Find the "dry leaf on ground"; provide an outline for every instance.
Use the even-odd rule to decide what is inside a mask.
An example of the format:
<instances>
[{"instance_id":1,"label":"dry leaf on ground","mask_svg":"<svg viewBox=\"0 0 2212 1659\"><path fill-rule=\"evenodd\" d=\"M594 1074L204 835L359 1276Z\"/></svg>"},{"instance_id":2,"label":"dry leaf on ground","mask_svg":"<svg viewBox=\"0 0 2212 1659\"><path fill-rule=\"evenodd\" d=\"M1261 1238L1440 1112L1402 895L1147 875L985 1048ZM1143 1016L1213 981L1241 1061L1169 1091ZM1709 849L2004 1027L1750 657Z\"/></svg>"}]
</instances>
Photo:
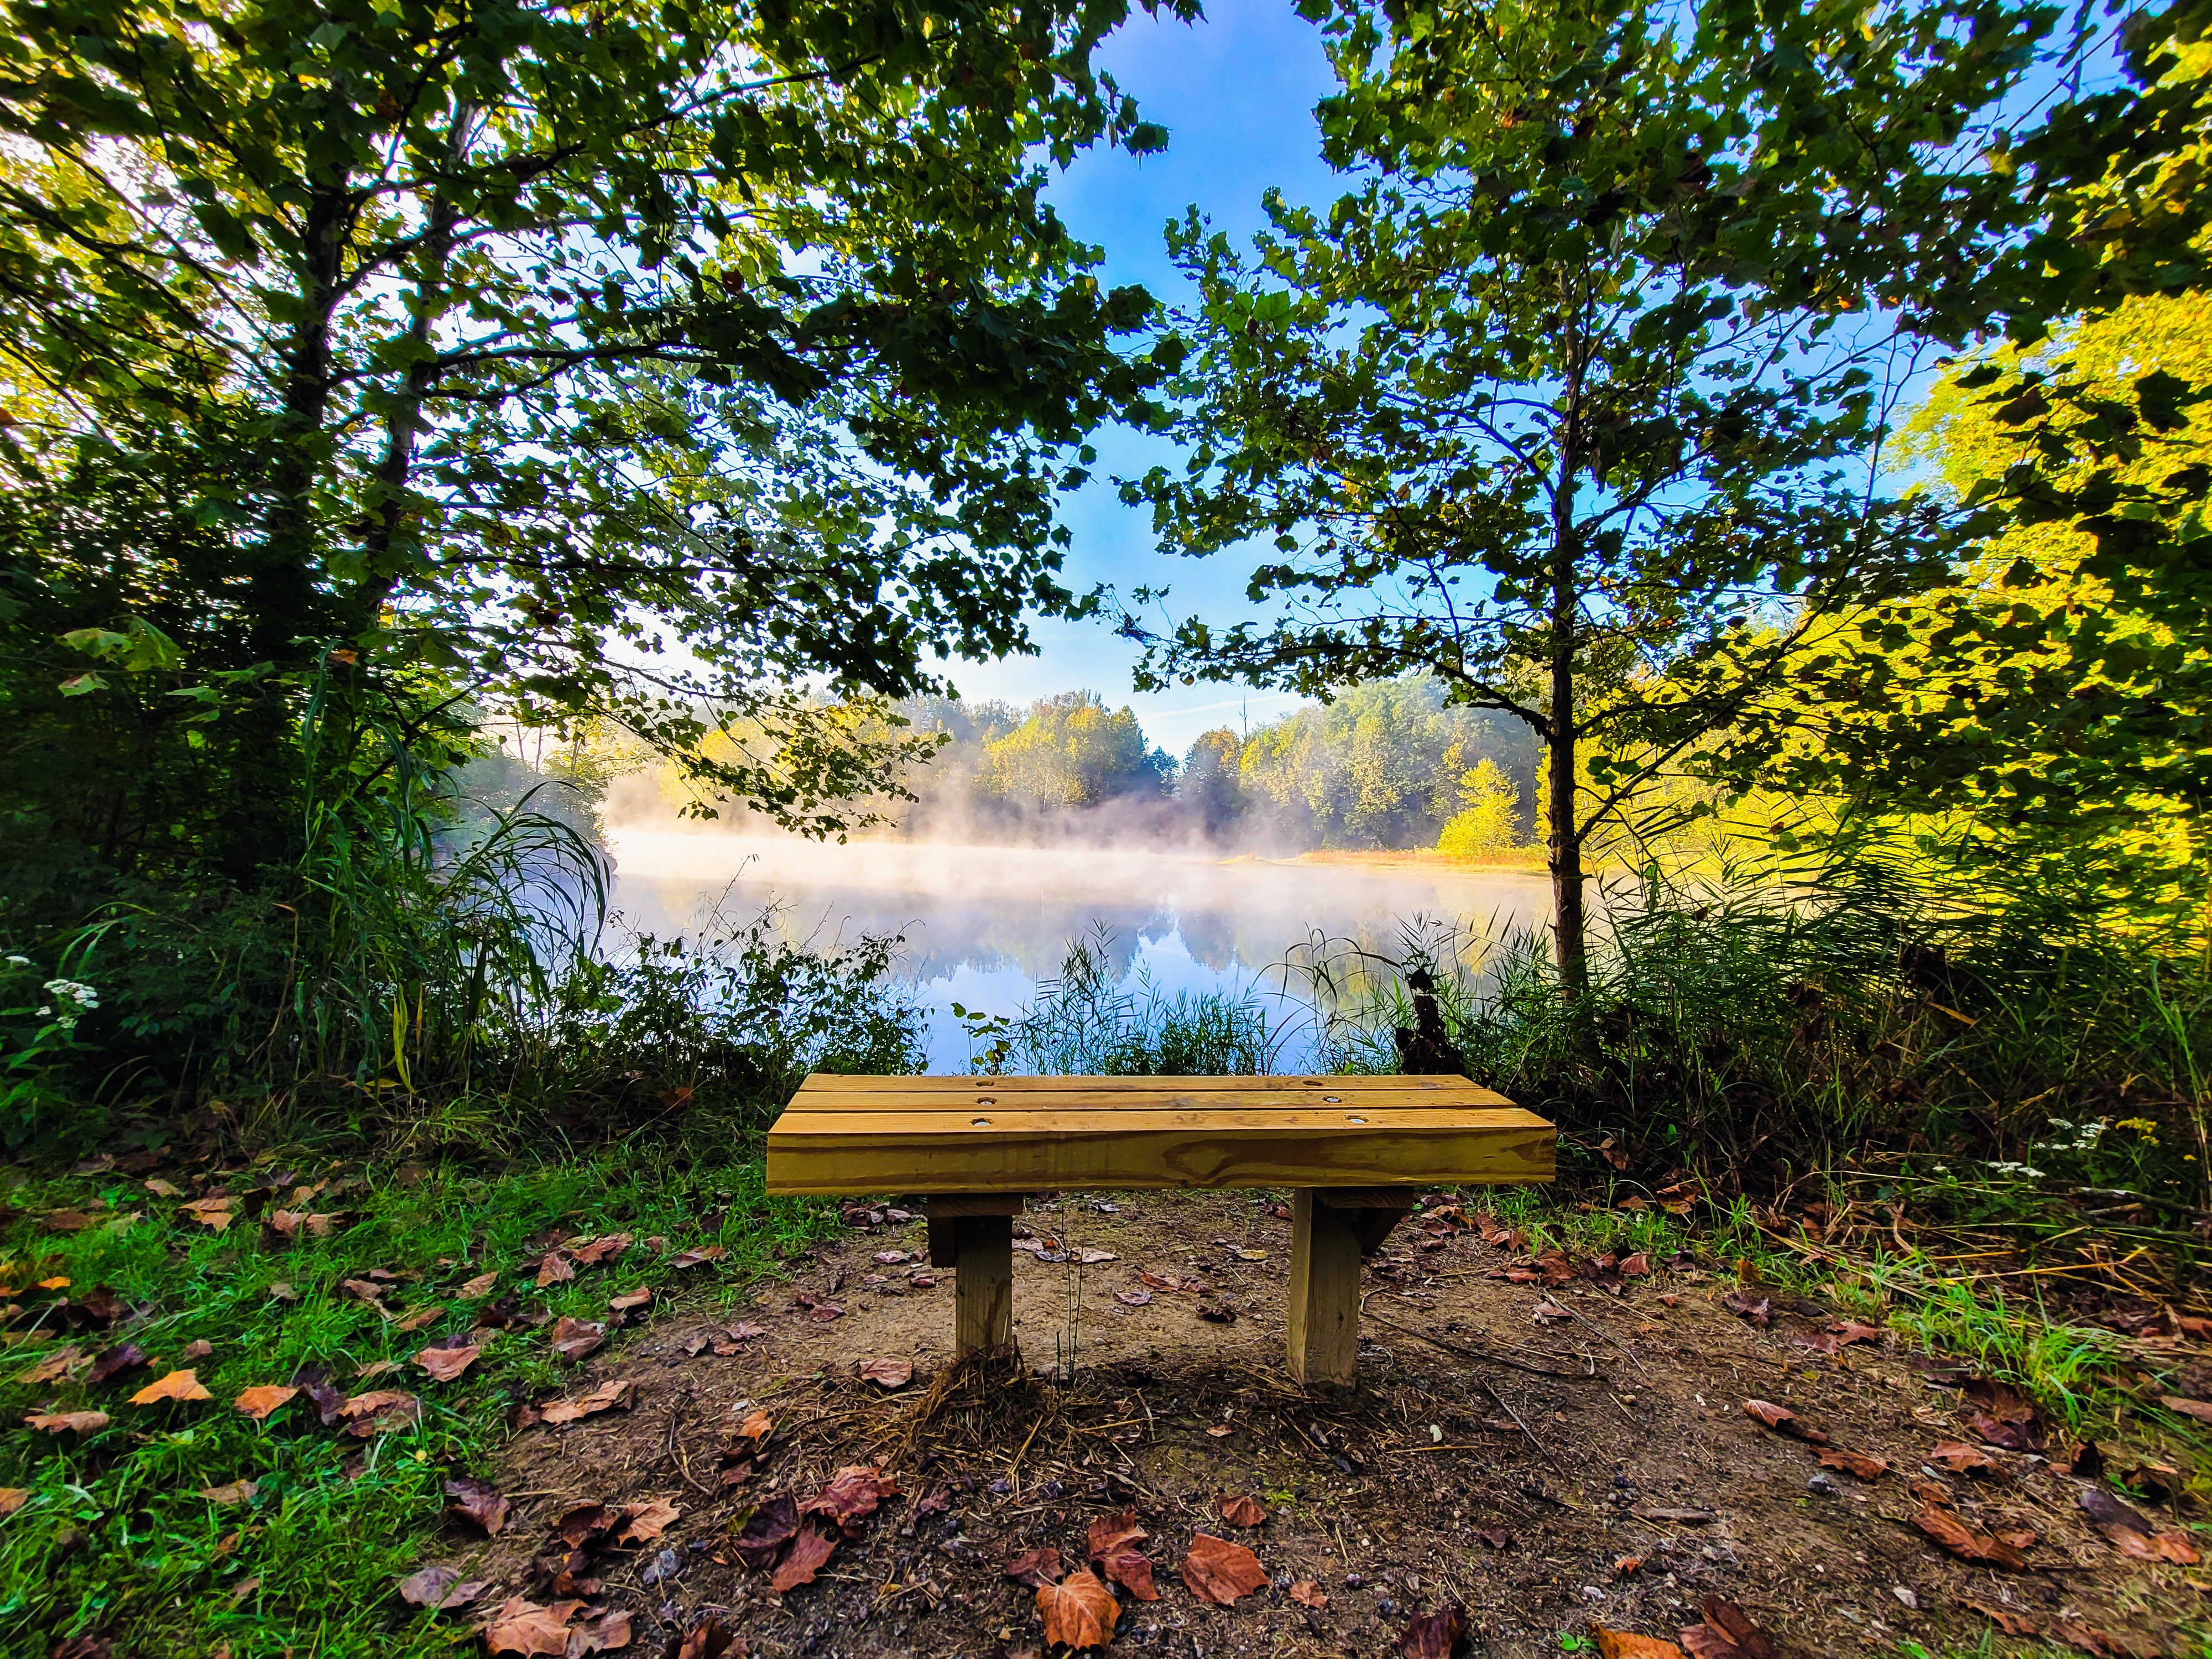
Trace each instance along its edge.
<instances>
[{"instance_id":1,"label":"dry leaf on ground","mask_svg":"<svg viewBox=\"0 0 2212 1659\"><path fill-rule=\"evenodd\" d=\"M495 1285L499 1276L495 1270L475 1277L464 1283L455 1293L459 1298L471 1300L478 1299L489 1293Z\"/></svg>"},{"instance_id":2,"label":"dry leaf on ground","mask_svg":"<svg viewBox=\"0 0 2212 1659\"><path fill-rule=\"evenodd\" d=\"M1704 1624L1692 1629L1709 1632L1722 1646L1692 1646L1692 1631L1682 1632L1684 1644L1701 1659L1783 1659L1779 1648L1765 1631L1751 1620L1740 1606L1720 1596L1707 1596L1703 1602Z\"/></svg>"},{"instance_id":3,"label":"dry leaf on ground","mask_svg":"<svg viewBox=\"0 0 2212 1659\"><path fill-rule=\"evenodd\" d=\"M728 1252L727 1248L718 1245L685 1249L669 1258L667 1265L673 1269L684 1269L726 1258Z\"/></svg>"},{"instance_id":4,"label":"dry leaf on ground","mask_svg":"<svg viewBox=\"0 0 2212 1659\"><path fill-rule=\"evenodd\" d=\"M913 1367L910 1360L889 1357L868 1359L858 1366L858 1374L863 1379L890 1389L902 1388L912 1381Z\"/></svg>"},{"instance_id":5,"label":"dry leaf on ground","mask_svg":"<svg viewBox=\"0 0 2212 1659\"><path fill-rule=\"evenodd\" d=\"M772 1434L774 1419L765 1409L755 1408L742 1420L733 1432L738 1437L758 1443Z\"/></svg>"},{"instance_id":6,"label":"dry leaf on ground","mask_svg":"<svg viewBox=\"0 0 2212 1659\"><path fill-rule=\"evenodd\" d=\"M1249 1495L1239 1495L1232 1497L1224 1496L1218 1500L1218 1511L1222 1519L1232 1525L1249 1528L1261 1525L1267 1518L1267 1512L1263 1505Z\"/></svg>"},{"instance_id":7,"label":"dry leaf on ground","mask_svg":"<svg viewBox=\"0 0 2212 1659\"><path fill-rule=\"evenodd\" d=\"M481 1347L474 1343L457 1346L432 1345L414 1355L414 1362L438 1382L452 1382L460 1376L480 1358Z\"/></svg>"},{"instance_id":8,"label":"dry leaf on ground","mask_svg":"<svg viewBox=\"0 0 2212 1659\"><path fill-rule=\"evenodd\" d=\"M1464 1611L1455 1602L1412 1620L1400 1637L1399 1648L1405 1659L1452 1659L1464 1636Z\"/></svg>"},{"instance_id":9,"label":"dry leaf on ground","mask_svg":"<svg viewBox=\"0 0 2212 1659\"><path fill-rule=\"evenodd\" d=\"M2017 1549L2006 1541L1977 1531L1952 1513L1929 1504L1911 1518L1911 1524L1945 1549L1964 1559L2018 1570L2025 1568L2025 1560Z\"/></svg>"},{"instance_id":10,"label":"dry leaf on ground","mask_svg":"<svg viewBox=\"0 0 2212 1659\"><path fill-rule=\"evenodd\" d=\"M780 1595L799 1586L811 1583L834 1554L839 1543L836 1537L808 1528L795 1532L771 1577L770 1589Z\"/></svg>"},{"instance_id":11,"label":"dry leaf on ground","mask_svg":"<svg viewBox=\"0 0 2212 1659\"><path fill-rule=\"evenodd\" d=\"M348 1397L339 1408L338 1415L344 1422L349 1433L362 1438L415 1426L421 1420L422 1407L418 1397L401 1390L372 1390Z\"/></svg>"},{"instance_id":12,"label":"dry leaf on ground","mask_svg":"<svg viewBox=\"0 0 2212 1659\"><path fill-rule=\"evenodd\" d=\"M785 1543L793 1536L798 1526L797 1500L789 1493L781 1493L755 1509L732 1538L732 1547L748 1566L757 1570L767 1569Z\"/></svg>"},{"instance_id":13,"label":"dry leaf on ground","mask_svg":"<svg viewBox=\"0 0 2212 1659\"><path fill-rule=\"evenodd\" d=\"M417 1309L396 1322L392 1328L398 1334L410 1334L425 1328L435 1322L444 1313L444 1304L432 1303Z\"/></svg>"},{"instance_id":14,"label":"dry leaf on ground","mask_svg":"<svg viewBox=\"0 0 2212 1659\"><path fill-rule=\"evenodd\" d=\"M2002 1461L1978 1448L1961 1443L1941 1443L1930 1449L1924 1461L1939 1464L1955 1474L1966 1474L1986 1470L2002 1474L2006 1468Z\"/></svg>"},{"instance_id":15,"label":"dry leaf on ground","mask_svg":"<svg viewBox=\"0 0 2212 1659\"><path fill-rule=\"evenodd\" d=\"M1317 1610L1326 1608L1329 1598L1320 1589L1316 1580L1310 1579L1297 1580L1289 1587L1288 1595L1292 1601L1299 1605Z\"/></svg>"},{"instance_id":16,"label":"dry leaf on ground","mask_svg":"<svg viewBox=\"0 0 2212 1659\"><path fill-rule=\"evenodd\" d=\"M543 1421L552 1424L567 1424L626 1403L635 1385L627 1378L605 1382L587 1395L574 1400L555 1401L543 1408L539 1414Z\"/></svg>"},{"instance_id":17,"label":"dry leaf on ground","mask_svg":"<svg viewBox=\"0 0 2212 1659\"><path fill-rule=\"evenodd\" d=\"M80 1346L72 1344L64 1346L46 1356L18 1375L14 1380L20 1383L36 1386L63 1380L84 1358L84 1351Z\"/></svg>"},{"instance_id":18,"label":"dry leaf on ground","mask_svg":"<svg viewBox=\"0 0 2212 1659\"><path fill-rule=\"evenodd\" d=\"M484 1627L485 1646L492 1655L511 1653L526 1656L565 1656L568 1646L569 1618L584 1604L580 1601L563 1601L547 1607L519 1596L508 1599Z\"/></svg>"},{"instance_id":19,"label":"dry leaf on ground","mask_svg":"<svg viewBox=\"0 0 2212 1659\"><path fill-rule=\"evenodd\" d=\"M234 1401L234 1410L257 1421L264 1421L301 1392L298 1388L283 1385L260 1385L244 1389Z\"/></svg>"},{"instance_id":20,"label":"dry leaf on ground","mask_svg":"<svg viewBox=\"0 0 2212 1659\"><path fill-rule=\"evenodd\" d=\"M1826 1435L1809 1426L1795 1413L1784 1407L1760 1399L1747 1399L1744 1403L1745 1413L1766 1427L1816 1445L1826 1445Z\"/></svg>"},{"instance_id":21,"label":"dry leaf on ground","mask_svg":"<svg viewBox=\"0 0 2212 1659\"><path fill-rule=\"evenodd\" d=\"M616 1541L621 1545L657 1540L682 1513L678 1506L663 1498L656 1498L641 1504L628 1505L623 1511L622 1523L616 1534Z\"/></svg>"},{"instance_id":22,"label":"dry leaf on ground","mask_svg":"<svg viewBox=\"0 0 2212 1659\"><path fill-rule=\"evenodd\" d=\"M1267 1576L1253 1553L1243 1546L1200 1532L1196 1534L1181 1568L1185 1584L1200 1601L1225 1607L1264 1585Z\"/></svg>"},{"instance_id":23,"label":"dry leaf on ground","mask_svg":"<svg viewBox=\"0 0 2212 1659\"><path fill-rule=\"evenodd\" d=\"M2037 1621L2015 1612L1995 1607L1979 1601L1967 1600L1966 1606L1989 1619L2006 1635L2024 1638L2033 1638L2040 1632Z\"/></svg>"},{"instance_id":24,"label":"dry leaf on ground","mask_svg":"<svg viewBox=\"0 0 2212 1659\"><path fill-rule=\"evenodd\" d=\"M225 1231L235 1218L235 1200L227 1196L197 1200L179 1206L180 1212L216 1232Z\"/></svg>"},{"instance_id":25,"label":"dry leaf on ground","mask_svg":"<svg viewBox=\"0 0 2212 1659\"><path fill-rule=\"evenodd\" d=\"M601 1609L592 1613L571 1631L565 1659L580 1659L592 1653L629 1646L632 1639L631 1623L634 1614L629 1609Z\"/></svg>"},{"instance_id":26,"label":"dry leaf on ground","mask_svg":"<svg viewBox=\"0 0 2212 1659\"><path fill-rule=\"evenodd\" d=\"M1753 1297L1740 1291L1732 1291L1722 1297L1722 1306L1757 1327L1764 1328L1771 1322L1771 1304L1769 1298L1763 1297Z\"/></svg>"},{"instance_id":27,"label":"dry leaf on ground","mask_svg":"<svg viewBox=\"0 0 2212 1659\"><path fill-rule=\"evenodd\" d=\"M463 1580L459 1569L438 1564L422 1569L400 1583L397 1589L401 1598L414 1607L432 1610L454 1610L465 1607L482 1595L489 1586L486 1580Z\"/></svg>"},{"instance_id":28,"label":"dry leaf on ground","mask_svg":"<svg viewBox=\"0 0 2212 1659\"><path fill-rule=\"evenodd\" d=\"M619 1256L629 1248L633 1242L633 1236L626 1231L606 1236L588 1243L574 1247L573 1250L574 1260L582 1264L596 1266Z\"/></svg>"},{"instance_id":29,"label":"dry leaf on ground","mask_svg":"<svg viewBox=\"0 0 2212 1659\"><path fill-rule=\"evenodd\" d=\"M535 1279L537 1288L544 1289L555 1284L573 1280L575 1275L574 1264L566 1253L556 1249L548 1253L540 1261Z\"/></svg>"},{"instance_id":30,"label":"dry leaf on ground","mask_svg":"<svg viewBox=\"0 0 2212 1659\"><path fill-rule=\"evenodd\" d=\"M836 1522L849 1536L857 1531L859 1522L874 1512L882 1499L899 1495L900 1488L875 1466L848 1465L837 1470L817 1494L800 1506L800 1514L819 1513Z\"/></svg>"},{"instance_id":31,"label":"dry leaf on ground","mask_svg":"<svg viewBox=\"0 0 2212 1659\"><path fill-rule=\"evenodd\" d=\"M1103 1645L1110 1643L1120 1607L1110 1588L1086 1569L1070 1574L1061 1583L1040 1586L1036 1592L1036 1605L1042 1620L1048 1641L1073 1648Z\"/></svg>"},{"instance_id":32,"label":"dry leaf on ground","mask_svg":"<svg viewBox=\"0 0 2212 1659\"><path fill-rule=\"evenodd\" d=\"M1871 1481L1880 1478L1890 1468L1886 1460L1858 1452L1831 1448L1820 1452L1818 1461L1821 1466L1844 1471L1863 1480Z\"/></svg>"},{"instance_id":33,"label":"dry leaf on ground","mask_svg":"<svg viewBox=\"0 0 2212 1659\"><path fill-rule=\"evenodd\" d=\"M251 1480L242 1480L199 1489L198 1496L221 1505L251 1501L258 1490L258 1484Z\"/></svg>"},{"instance_id":34,"label":"dry leaf on ground","mask_svg":"<svg viewBox=\"0 0 2212 1659\"><path fill-rule=\"evenodd\" d=\"M475 1477L458 1476L447 1479L443 1488L445 1495L455 1500L449 1512L473 1522L489 1535L499 1533L506 1524L510 1510L510 1502L492 1483Z\"/></svg>"},{"instance_id":35,"label":"dry leaf on ground","mask_svg":"<svg viewBox=\"0 0 2212 1659\"><path fill-rule=\"evenodd\" d=\"M568 1364L575 1364L604 1345L607 1328L605 1324L579 1320L564 1315L555 1323L548 1340L554 1352Z\"/></svg>"},{"instance_id":36,"label":"dry leaf on ground","mask_svg":"<svg viewBox=\"0 0 2212 1659\"><path fill-rule=\"evenodd\" d=\"M57 1434L65 1431L88 1435L106 1426L112 1421L107 1413L97 1410L55 1413L31 1413L23 1418L24 1424L30 1429Z\"/></svg>"},{"instance_id":37,"label":"dry leaf on ground","mask_svg":"<svg viewBox=\"0 0 2212 1659\"><path fill-rule=\"evenodd\" d=\"M1087 1536L1088 1554L1107 1580L1124 1585L1139 1601L1155 1601L1160 1598L1154 1583L1152 1564L1136 1546L1148 1535L1137 1522L1133 1508L1093 1519L1089 1524Z\"/></svg>"},{"instance_id":38,"label":"dry leaf on ground","mask_svg":"<svg viewBox=\"0 0 2212 1659\"><path fill-rule=\"evenodd\" d=\"M0 1487L0 1519L11 1516L24 1507L31 1494L27 1489L7 1487Z\"/></svg>"},{"instance_id":39,"label":"dry leaf on ground","mask_svg":"<svg viewBox=\"0 0 2212 1659\"><path fill-rule=\"evenodd\" d=\"M1041 1589L1055 1583L1063 1576L1064 1569L1060 1550L1050 1546L1024 1551L1006 1563L1003 1571L1006 1577L1033 1589Z\"/></svg>"},{"instance_id":40,"label":"dry leaf on ground","mask_svg":"<svg viewBox=\"0 0 2212 1659\"><path fill-rule=\"evenodd\" d=\"M719 1619L710 1616L684 1636L675 1652L674 1659L725 1659L725 1656L734 1656L734 1659L744 1659L746 1650L743 1642L723 1626Z\"/></svg>"},{"instance_id":41,"label":"dry leaf on ground","mask_svg":"<svg viewBox=\"0 0 2212 1659\"><path fill-rule=\"evenodd\" d=\"M95 1385L104 1382L125 1371L145 1366L150 1363L150 1358L136 1342L125 1341L105 1352L95 1359L88 1374L88 1382Z\"/></svg>"},{"instance_id":42,"label":"dry leaf on ground","mask_svg":"<svg viewBox=\"0 0 2212 1659\"><path fill-rule=\"evenodd\" d=\"M614 1313L623 1316L649 1304L653 1297L650 1288L641 1288L615 1295L609 1299L609 1307Z\"/></svg>"},{"instance_id":43,"label":"dry leaf on ground","mask_svg":"<svg viewBox=\"0 0 2212 1659\"><path fill-rule=\"evenodd\" d=\"M210 1392L198 1382L193 1370L178 1370L130 1395L131 1403L141 1405L155 1404L168 1401L194 1401L211 1399Z\"/></svg>"},{"instance_id":44,"label":"dry leaf on ground","mask_svg":"<svg viewBox=\"0 0 2212 1659\"><path fill-rule=\"evenodd\" d=\"M1685 1659L1684 1650L1674 1642L1662 1638L1609 1629L1593 1624L1592 1630L1600 1659Z\"/></svg>"}]
</instances>

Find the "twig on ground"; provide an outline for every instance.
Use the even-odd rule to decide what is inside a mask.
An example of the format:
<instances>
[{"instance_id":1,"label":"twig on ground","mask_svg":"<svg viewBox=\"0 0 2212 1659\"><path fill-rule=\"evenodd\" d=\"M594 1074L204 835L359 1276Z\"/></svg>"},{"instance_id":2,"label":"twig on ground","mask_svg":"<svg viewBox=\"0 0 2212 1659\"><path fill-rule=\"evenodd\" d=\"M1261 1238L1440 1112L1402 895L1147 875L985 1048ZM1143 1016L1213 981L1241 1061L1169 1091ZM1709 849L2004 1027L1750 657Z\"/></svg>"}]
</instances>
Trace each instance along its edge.
<instances>
[{"instance_id":1,"label":"twig on ground","mask_svg":"<svg viewBox=\"0 0 2212 1659\"><path fill-rule=\"evenodd\" d=\"M1529 1365L1492 1352L1459 1345L1372 1315L1373 1322L1423 1341L1442 1350L1486 1363L1494 1364L1529 1374L1564 1380L1601 1382L1609 1380L1597 1374L1559 1370Z\"/></svg>"}]
</instances>

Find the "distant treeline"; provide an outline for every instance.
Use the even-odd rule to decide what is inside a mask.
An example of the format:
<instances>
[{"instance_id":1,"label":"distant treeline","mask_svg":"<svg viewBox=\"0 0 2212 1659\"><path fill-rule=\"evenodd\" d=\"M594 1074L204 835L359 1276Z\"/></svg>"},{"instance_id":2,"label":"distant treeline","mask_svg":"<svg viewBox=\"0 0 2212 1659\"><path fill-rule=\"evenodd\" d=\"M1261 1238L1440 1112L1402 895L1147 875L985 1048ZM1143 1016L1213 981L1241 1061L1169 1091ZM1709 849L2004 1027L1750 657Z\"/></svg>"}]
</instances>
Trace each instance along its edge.
<instances>
[{"instance_id":1,"label":"distant treeline","mask_svg":"<svg viewBox=\"0 0 2212 1659\"><path fill-rule=\"evenodd\" d=\"M1454 851L1479 852L1524 843L1530 836L1538 747L1523 726L1497 714L1449 706L1437 681L1411 678L1353 688L1328 704L1305 706L1243 732L1227 725L1201 735L1180 761L1148 742L1132 708L1111 709L1097 693L1082 690L1035 702L1026 710L1004 702L922 698L899 706L915 732L942 733L943 746L903 776L915 801L879 800L875 805L903 835L1035 840L1172 839L1267 851L1430 848L1448 835Z\"/></svg>"}]
</instances>

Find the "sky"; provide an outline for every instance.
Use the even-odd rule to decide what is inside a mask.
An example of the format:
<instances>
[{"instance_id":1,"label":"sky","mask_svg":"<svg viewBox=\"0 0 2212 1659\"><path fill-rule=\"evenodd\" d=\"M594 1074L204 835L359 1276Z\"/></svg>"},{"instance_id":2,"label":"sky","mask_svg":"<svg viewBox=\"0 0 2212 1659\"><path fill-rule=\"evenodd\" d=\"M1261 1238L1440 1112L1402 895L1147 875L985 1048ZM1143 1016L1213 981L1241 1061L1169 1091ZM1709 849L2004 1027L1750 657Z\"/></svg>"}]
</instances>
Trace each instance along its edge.
<instances>
[{"instance_id":1,"label":"sky","mask_svg":"<svg viewBox=\"0 0 2212 1659\"><path fill-rule=\"evenodd\" d=\"M1073 234L1105 249L1104 283L1139 283L1172 306L1194 291L1166 258L1164 226L1194 204L1240 243L1264 223L1261 198L1273 186L1294 201L1324 202L1340 192L1342 183L1320 160L1313 106L1334 88L1317 29L1296 16L1287 0L1207 0L1207 19L1194 25L1137 15L1104 44L1096 60L1170 137L1166 152L1139 157L1103 149L1079 157L1047 193ZM1271 718L1297 704L1296 696L1205 684L1166 693L1135 693L1131 677L1139 650L1100 623L1034 623L1039 655L949 667L963 696L1019 702L1083 686L1134 708L1150 740L1179 757L1205 730ZM1079 593L1102 581L1121 588L1168 586L1172 614L1239 615L1247 568L1231 556L1200 562L1164 557L1155 552L1148 509L1124 507L1115 498L1109 475L1133 472L1173 454L1164 443L1116 430L1100 436L1097 479L1065 505L1064 518L1074 538L1062 580Z\"/></svg>"}]
</instances>

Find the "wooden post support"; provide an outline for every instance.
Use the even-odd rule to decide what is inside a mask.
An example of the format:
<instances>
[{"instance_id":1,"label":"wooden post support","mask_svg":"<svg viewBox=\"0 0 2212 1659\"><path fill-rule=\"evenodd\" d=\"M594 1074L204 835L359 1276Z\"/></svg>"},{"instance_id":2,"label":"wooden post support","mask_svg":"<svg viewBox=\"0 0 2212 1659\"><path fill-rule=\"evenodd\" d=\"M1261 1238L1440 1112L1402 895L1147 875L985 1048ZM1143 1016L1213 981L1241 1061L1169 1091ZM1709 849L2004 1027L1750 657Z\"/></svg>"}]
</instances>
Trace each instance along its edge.
<instances>
[{"instance_id":1,"label":"wooden post support","mask_svg":"<svg viewBox=\"0 0 2212 1659\"><path fill-rule=\"evenodd\" d=\"M1360 1266L1359 1212L1329 1206L1316 1189L1297 1189L1292 1197L1293 1229L1288 1288L1288 1367L1292 1376L1304 1382L1347 1386L1356 1382Z\"/></svg>"},{"instance_id":2,"label":"wooden post support","mask_svg":"<svg viewBox=\"0 0 2212 1659\"><path fill-rule=\"evenodd\" d=\"M1023 1202L1018 1195L952 1195L928 1200L927 1212L930 1257L933 1264L955 1270L955 1357L978 1350L1007 1346L1012 1341L1012 1224Z\"/></svg>"}]
</instances>

